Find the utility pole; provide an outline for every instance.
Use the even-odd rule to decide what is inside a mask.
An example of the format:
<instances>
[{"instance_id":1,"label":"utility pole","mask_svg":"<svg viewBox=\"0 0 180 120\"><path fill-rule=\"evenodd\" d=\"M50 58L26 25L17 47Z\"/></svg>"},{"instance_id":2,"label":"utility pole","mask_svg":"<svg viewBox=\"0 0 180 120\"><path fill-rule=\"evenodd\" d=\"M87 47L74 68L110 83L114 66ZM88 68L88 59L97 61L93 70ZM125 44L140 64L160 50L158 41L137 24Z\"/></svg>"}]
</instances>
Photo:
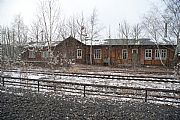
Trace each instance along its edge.
<instances>
[{"instance_id":1,"label":"utility pole","mask_svg":"<svg viewBox=\"0 0 180 120\"><path fill-rule=\"evenodd\" d=\"M111 60L110 57L111 49L110 42L111 36L110 25L109 27L109 40L108 45L109 43L108 48L108 66L112 65L111 64Z\"/></svg>"}]
</instances>

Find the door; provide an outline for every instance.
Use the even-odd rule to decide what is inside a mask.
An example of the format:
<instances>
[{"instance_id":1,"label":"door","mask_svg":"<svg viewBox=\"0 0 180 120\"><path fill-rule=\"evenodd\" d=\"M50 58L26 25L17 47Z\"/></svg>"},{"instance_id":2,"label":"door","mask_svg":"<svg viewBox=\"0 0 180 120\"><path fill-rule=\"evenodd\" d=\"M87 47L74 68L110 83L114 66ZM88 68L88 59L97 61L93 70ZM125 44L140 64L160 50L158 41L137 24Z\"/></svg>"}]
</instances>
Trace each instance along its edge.
<instances>
[{"instance_id":1,"label":"door","mask_svg":"<svg viewBox=\"0 0 180 120\"><path fill-rule=\"evenodd\" d=\"M132 49L132 63L133 65L137 65L138 63L138 49Z\"/></svg>"}]
</instances>

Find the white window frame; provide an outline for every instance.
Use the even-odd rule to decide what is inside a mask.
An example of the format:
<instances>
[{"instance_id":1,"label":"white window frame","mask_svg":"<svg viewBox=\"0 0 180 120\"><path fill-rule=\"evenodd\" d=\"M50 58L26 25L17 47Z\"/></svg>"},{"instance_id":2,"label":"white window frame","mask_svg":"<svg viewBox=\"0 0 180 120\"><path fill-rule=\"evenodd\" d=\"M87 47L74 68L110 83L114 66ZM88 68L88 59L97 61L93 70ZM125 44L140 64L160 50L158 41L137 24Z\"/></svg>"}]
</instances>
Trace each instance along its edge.
<instances>
[{"instance_id":1,"label":"white window frame","mask_svg":"<svg viewBox=\"0 0 180 120\"><path fill-rule=\"evenodd\" d=\"M145 55L145 60L152 60L152 49L145 49ZM147 55L148 53L148 56L146 56ZM150 56L149 57L149 55L150 55Z\"/></svg>"},{"instance_id":2,"label":"white window frame","mask_svg":"<svg viewBox=\"0 0 180 120\"><path fill-rule=\"evenodd\" d=\"M82 59L82 49L77 49L77 59Z\"/></svg>"},{"instance_id":3,"label":"white window frame","mask_svg":"<svg viewBox=\"0 0 180 120\"><path fill-rule=\"evenodd\" d=\"M138 49L132 49L132 53L133 55L133 51L136 50L138 55Z\"/></svg>"},{"instance_id":4,"label":"white window frame","mask_svg":"<svg viewBox=\"0 0 180 120\"><path fill-rule=\"evenodd\" d=\"M167 58L167 49L156 49L155 52L155 59L157 60L161 60L159 59L163 60L166 60Z\"/></svg>"},{"instance_id":5,"label":"white window frame","mask_svg":"<svg viewBox=\"0 0 180 120\"><path fill-rule=\"evenodd\" d=\"M122 49L122 59L128 59L128 50L126 49ZM125 58L125 56L126 56L126 57Z\"/></svg>"},{"instance_id":6,"label":"white window frame","mask_svg":"<svg viewBox=\"0 0 180 120\"><path fill-rule=\"evenodd\" d=\"M50 54L49 51L43 51L42 53L42 57L45 58L49 58Z\"/></svg>"},{"instance_id":7,"label":"white window frame","mask_svg":"<svg viewBox=\"0 0 180 120\"><path fill-rule=\"evenodd\" d=\"M94 49L94 59L101 59L101 49Z\"/></svg>"},{"instance_id":8,"label":"white window frame","mask_svg":"<svg viewBox=\"0 0 180 120\"><path fill-rule=\"evenodd\" d=\"M3 53L2 52L2 46L0 44L0 58L1 58Z\"/></svg>"},{"instance_id":9,"label":"white window frame","mask_svg":"<svg viewBox=\"0 0 180 120\"><path fill-rule=\"evenodd\" d=\"M159 49L155 49L155 59L157 59L155 60L160 59L160 50Z\"/></svg>"},{"instance_id":10,"label":"white window frame","mask_svg":"<svg viewBox=\"0 0 180 120\"><path fill-rule=\"evenodd\" d=\"M161 52L160 56L161 54L161 59L164 60L168 59L167 58L167 49L161 49L160 53Z\"/></svg>"},{"instance_id":11,"label":"white window frame","mask_svg":"<svg viewBox=\"0 0 180 120\"><path fill-rule=\"evenodd\" d=\"M29 50L29 56L27 57L32 58L36 58L36 54L34 50Z\"/></svg>"}]
</instances>

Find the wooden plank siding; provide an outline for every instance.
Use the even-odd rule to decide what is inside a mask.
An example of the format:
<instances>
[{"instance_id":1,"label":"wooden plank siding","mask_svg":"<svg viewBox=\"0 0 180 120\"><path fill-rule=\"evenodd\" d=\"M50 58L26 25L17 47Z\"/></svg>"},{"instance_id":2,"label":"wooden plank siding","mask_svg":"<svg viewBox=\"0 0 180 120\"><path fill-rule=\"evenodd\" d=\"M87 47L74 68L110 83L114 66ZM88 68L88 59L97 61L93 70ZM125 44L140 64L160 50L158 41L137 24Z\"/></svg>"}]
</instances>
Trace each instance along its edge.
<instances>
[{"instance_id":1,"label":"wooden plank siding","mask_svg":"<svg viewBox=\"0 0 180 120\"><path fill-rule=\"evenodd\" d=\"M150 46L152 45L146 46L141 46L135 45L137 46L130 46L129 44L128 49L128 59L122 59L122 51L123 49L127 49L127 46L111 46L110 51L110 61L111 65L116 66L119 64L132 64L133 60L132 59L132 51L133 49L137 49L138 54L137 57L137 64L140 65L162 65L162 63L166 65L170 65L173 60L174 54L174 50L171 46L165 45L167 46L161 45L163 46L159 46L159 49L166 49L167 51L166 55L166 60L155 59L155 50L158 49L156 46ZM94 50L97 49L101 49L102 54L101 55L101 59L94 59L93 57L93 64L102 65L104 65L104 59L106 59L108 55L108 50L105 50L109 47L107 46L95 46L97 47L93 47L93 56L94 54ZM145 57L145 50L148 49L152 49L152 59L150 60L146 60Z\"/></svg>"},{"instance_id":2,"label":"wooden plank siding","mask_svg":"<svg viewBox=\"0 0 180 120\"><path fill-rule=\"evenodd\" d=\"M137 65L162 65L162 61L164 65L171 65L175 54L174 46L170 45L159 45L159 47L155 45L110 45L112 46L106 45L93 45L92 52L92 58L93 64L98 65L108 65L109 55L110 57L110 65L114 66L123 65L129 65L134 64L135 61ZM82 64L90 64L90 45L86 45L82 43L76 39L72 37L70 37L57 44L57 45L52 47L53 52L54 56L58 56L57 58L61 63L63 59L69 59L74 60L75 63ZM44 48L40 50L36 50L35 57L36 58L29 58L29 49L34 49L32 48L28 48L22 55L22 59L26 61L46 61L48 60L42 57L42 52L48 50L47 47L42 47ZM158 49L166 49L167 51L166 55L166 60L160 60L155 58L155 50ZM148 60L145 59L145 50L147 49L152 49L152 59ZM123 49L127 49L128 51L128 55L127 59L123 59L123 52L122 54ZM82 58L78 58L77 56L77 52L78 48L82 50ZM99 49L100 51L100 58L95 58L95 50L96 50ZM135 54L132 53L132 50L137 50ZM133 58L135 57L136 59Z\"/></svg>"}]
</instances>

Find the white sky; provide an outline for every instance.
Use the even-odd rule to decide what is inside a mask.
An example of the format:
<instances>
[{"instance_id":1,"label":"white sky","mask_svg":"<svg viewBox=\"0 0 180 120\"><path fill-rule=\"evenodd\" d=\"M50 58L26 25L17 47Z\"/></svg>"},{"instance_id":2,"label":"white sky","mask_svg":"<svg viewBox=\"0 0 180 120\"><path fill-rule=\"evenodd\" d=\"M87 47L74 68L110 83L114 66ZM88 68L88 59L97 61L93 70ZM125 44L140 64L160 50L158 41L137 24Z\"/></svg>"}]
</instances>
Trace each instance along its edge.
<instances>
[{"instance_id":1,"label":"white sky","mask_svg":"<svg viewBox=\"0 0 180 120\"><path fill-rule=\"evenodd\" d=\"M146 12L149 11L152 6L153 2L156 5L160 3L161 0L60 0L61 5L61 9L63 16L67 17L79 15L83 12L85 16L90 16L90 15L95 7L97 10L98 17L99 23L103 25L106 29L106 33L108 33L109 26L111 26L111 32L114 33L116 32L118 28L118 24L124 20L125 20L132 25L133 24L140 22L141 19ZM24 19L25 24L26 24L30 25L32 21L34 16L36 15L37 9L36 10L37 6L36 2L39 0L0 0L0 25L10 25L13 20L14 16L18 14L21 14Z\"/></svg>"}]
</instances>

